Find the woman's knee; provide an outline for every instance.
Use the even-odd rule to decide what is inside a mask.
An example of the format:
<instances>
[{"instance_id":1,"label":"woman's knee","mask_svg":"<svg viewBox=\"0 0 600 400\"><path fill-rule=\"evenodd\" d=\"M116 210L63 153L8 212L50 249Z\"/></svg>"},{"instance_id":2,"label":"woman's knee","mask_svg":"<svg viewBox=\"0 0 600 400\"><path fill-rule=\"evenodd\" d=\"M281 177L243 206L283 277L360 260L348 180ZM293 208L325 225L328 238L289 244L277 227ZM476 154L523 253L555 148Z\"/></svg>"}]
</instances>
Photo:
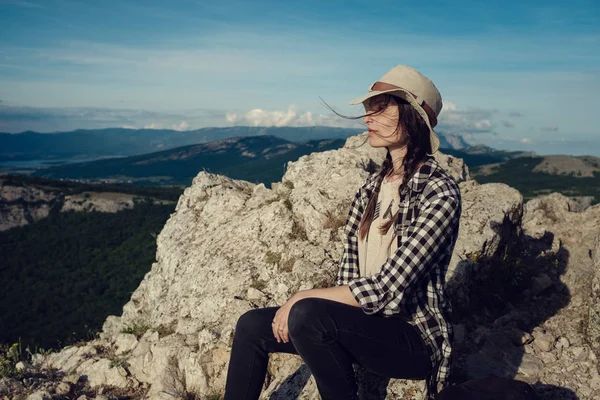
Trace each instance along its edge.
<instances>
[{"instance_id":1,"label":"woman's knee","mask_svg":"<svg viewBox=\"0 0 600 400\"><path fill-rule=\"evenodd\" d=\"M240 316L237 322L235 330L235 335L237 339L242 337L247 338L257 334L259 332L264 328L265 323L271 324L267 322L262 314L259 309L254 309L246 312Z\"/></svg>"},{"instance_id":2,"label":"woman's knee","mask_svg":"<svg viewBox=\"0 0 600 400\"><path fill-rule=\"evenodd\" d=\"M314 323L318 321L323 310L323 305L321 299L315 298L308 298L297 301L291 308L288 318L288 327L290 335L300 332L304 328L314 325Z\"/></svg>"}]
</instances>

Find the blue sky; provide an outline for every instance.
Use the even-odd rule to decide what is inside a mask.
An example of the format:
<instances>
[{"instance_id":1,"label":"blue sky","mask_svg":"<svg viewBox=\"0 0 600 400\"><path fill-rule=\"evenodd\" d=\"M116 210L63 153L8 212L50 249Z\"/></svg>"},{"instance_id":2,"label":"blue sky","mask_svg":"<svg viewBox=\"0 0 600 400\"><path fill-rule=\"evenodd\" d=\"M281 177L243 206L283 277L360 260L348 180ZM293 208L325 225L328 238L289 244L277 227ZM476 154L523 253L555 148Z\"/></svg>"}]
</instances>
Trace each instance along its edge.
<instances>
[{"instance_id":1,"label":"blue sky","mask_svg":"<svg viewBox=\"0 0 600 400\"><path fill-rule=\"evenodd\" d=\"M251 125L323 125L350 126L354 122L338 118L322 104L320 97L340 112L358 116L362 109L346 103L365 92L369 85L396 64L412 65L433 80L441 92L445 105L438 128L441 132L461 134L474 143L483 143L498 148L533 150L541 153L600 154L600 137L595 119L600 91L600 6L597 0L484 2L480 1L274 1L170 1L0 0L0 132L19 132L29 129L45 132L120 126L192 129L208 126Z\"/></svg>"}]
</instances>

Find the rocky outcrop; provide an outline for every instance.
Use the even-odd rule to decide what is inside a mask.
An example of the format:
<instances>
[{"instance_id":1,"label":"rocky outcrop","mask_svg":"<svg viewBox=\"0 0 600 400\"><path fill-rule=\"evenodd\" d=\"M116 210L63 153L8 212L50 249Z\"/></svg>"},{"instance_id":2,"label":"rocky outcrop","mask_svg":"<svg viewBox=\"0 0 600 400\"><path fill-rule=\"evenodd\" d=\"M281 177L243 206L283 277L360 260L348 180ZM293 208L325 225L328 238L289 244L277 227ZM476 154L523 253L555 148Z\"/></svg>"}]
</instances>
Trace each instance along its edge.
<instances>
[{"instance_id":1,"label":"rocky outcrop","mask_svg":"<svg viewBox=\"0 0 600 400\"><path fill-rule=\"evenodd\" d=\"M39 188L26 186L14 186L5 184L0 180L0 231L6 230L15 227L26 225L48 216L52 205L56 201L60 198L59 192L51 191L47 191Z\"/></svg>"},{"instance_id":2,"label":"rocky outcrop","mask_svg":"<svg viewBox=\"0 0 600 400\"><path fill-rule=\"evenodd\" d=\"M65 196L61 211L75 211L79 212L84 211L90 211L116 213L117 212L126 209L131 209L134 207L137 196L121 193L94 193L86 192L81 194Z\"/></svg>"},{"instance_id":3,"label":"rocky outcrop","mask_svg":"<svg viewBox=\"0 0 600 400\"><path fill-rule=\"evenodd\" d=\"M132 209L138 201L144 200L141 197L124 193L106 192L88 192L66 195L57 189L44 189L30 185L17 186L0 180L0 231L26 225L47 217L54 206L59 205L61 212L73 211L80 212L105 212L114 213L127 209ZM173 202L153 199L154 204L171 204Z\"/></svg>"},{"instance_id":4,"label":"rocky outcrop","mask_svg":"<svg viewBox=\"0 0 600 400\"><path fill-rule=\"evenodd\" d=\"M515 259L506 259L512 274L509 285L520 279L529 281L518 294L519 300L511 303L511 309L491 321L472 330L467 335L471 340L462 337L459 344L469 377L483 377L488 375L513 376L535 384L541 397L549 399L594 399L600 397L600 378L597 359L600 354L600 307L600 284L600 205L592 206L581 212L571 199L556 193L531 199L524 207L521 245Z\"/></svg>"},{"instance_id":5,"label":"rocky outcrop","mask_svg":"<svg viewBox=\"0 0 600 400\"><path fill-rule=\"evenodd\" d=\"M115 385L133 389L144 388L151 399L171 399L186 393L222 393L233 332L238 316L252 308L283 304L295 291L331 284L342 253L341 232L352 196L386 154L365 144L366 135L349 138L342 149L308 155L288 164L286 174L271 188L201 172L182 195L173 214L158 237L157 261L124 307L122 315L107 318L101 338L79 348L36 359L42 366L55 368L74 378L92 373L94 386ZM597 238L591 231L597 226L598 205L578 214L569 210L563 198L551 198L524 206L520 193L504 184L479 185L470 179L463 161L439 154L438 159L460 183L463 198L460 231L447 278L456 313L456 376L475 377L490 372L536 382L543 399L576 392L580 399L588 400L599 394L594 382L597 376L594 347L588 340L598 333L588 323L599 318L600 312L592 303L593 296L599 296ZM317 387L298 356L278 354L271 357L263 399L318 399ZM423 382L380 379L358 368L363 398L382 399L385 392L390 399L422 399ZM568 321L583 321L579 331ZM584 247L596 243L586 258ZM118 366L119 377L108 369ZM578 248L576 237L586 238Z\"/></svg>"}]
</instances>

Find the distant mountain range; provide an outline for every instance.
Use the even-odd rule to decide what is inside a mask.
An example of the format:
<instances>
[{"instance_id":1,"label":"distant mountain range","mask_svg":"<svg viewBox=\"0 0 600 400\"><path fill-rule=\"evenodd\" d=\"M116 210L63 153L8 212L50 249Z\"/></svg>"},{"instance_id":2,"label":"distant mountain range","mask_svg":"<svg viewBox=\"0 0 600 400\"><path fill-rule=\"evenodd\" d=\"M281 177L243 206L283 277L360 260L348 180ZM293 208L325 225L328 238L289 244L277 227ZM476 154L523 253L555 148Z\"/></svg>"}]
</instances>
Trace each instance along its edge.
<instances>
[{"instance_id":1,"label":"distant mountain range","mask_svg":"<svg viewBox=\"0 0 600 400\"><path fill-rule=\"evenodd\" d=\"M352 129L320 126L312 127L258 127L240 126L223 128L205 128L187 131L115 128L96 130L77 130L69 132L49 133L24 132L17 134L0 133L0 162L14 161L112 157L139 155L194 144L206 143L233 137L264 136L274 136L295 143L303 143L314 140L331 139L345 139L361 132L361 129ZM469 145L461 136L440 134L441 147L459 149Z\"/></svg>"},{"instance_id":2,"label":"distant mountain range","mask_svg":"<svg viewBox=\"0 0 600 400\"><path fill-rule=\"evenodd\" d=\"M331 139L313 140L303 143L295 143L270 135L260 136L230 138L203 144L196 144L148 154L80 163L72 163L38 170L32 175L50 178L61 178L110 182L126 182L150 185L189 185L193 177L203 170L257 183L262 182L269 186L271 182L280 181L288 161L295 161L300 157L311 153L337 149L344 145L345 139Z\"/></svg>"}]
</instances>

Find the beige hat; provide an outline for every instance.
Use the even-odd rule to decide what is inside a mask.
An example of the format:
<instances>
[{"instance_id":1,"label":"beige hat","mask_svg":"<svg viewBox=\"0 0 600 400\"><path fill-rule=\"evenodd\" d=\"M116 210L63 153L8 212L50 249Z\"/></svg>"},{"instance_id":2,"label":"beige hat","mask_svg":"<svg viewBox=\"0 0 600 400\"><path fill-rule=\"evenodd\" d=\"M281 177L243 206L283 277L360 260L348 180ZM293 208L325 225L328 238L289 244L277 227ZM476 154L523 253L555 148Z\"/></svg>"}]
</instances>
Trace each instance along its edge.
<instances>
[{"instance_id":1,"label":"beige hat","mask_svg":"<svg viewBox=\"0 0 600 400\"><path fill-rule=\"evenodd\" d=\"M398 65L390 70L378 81L371 85L369 93L350 102L350 104L358 104L363 103L366 109L368 105L366 102L371 98L378 95L386 93L397 96L409 102L418 112L423 118L430 130L430 140L433 154L438 150L440 143L439 139L433 129L437 124L437 117L441 111L442 107L442 97L432 81L413 68L403 65Z\"/></svg>"}]
</instances>

